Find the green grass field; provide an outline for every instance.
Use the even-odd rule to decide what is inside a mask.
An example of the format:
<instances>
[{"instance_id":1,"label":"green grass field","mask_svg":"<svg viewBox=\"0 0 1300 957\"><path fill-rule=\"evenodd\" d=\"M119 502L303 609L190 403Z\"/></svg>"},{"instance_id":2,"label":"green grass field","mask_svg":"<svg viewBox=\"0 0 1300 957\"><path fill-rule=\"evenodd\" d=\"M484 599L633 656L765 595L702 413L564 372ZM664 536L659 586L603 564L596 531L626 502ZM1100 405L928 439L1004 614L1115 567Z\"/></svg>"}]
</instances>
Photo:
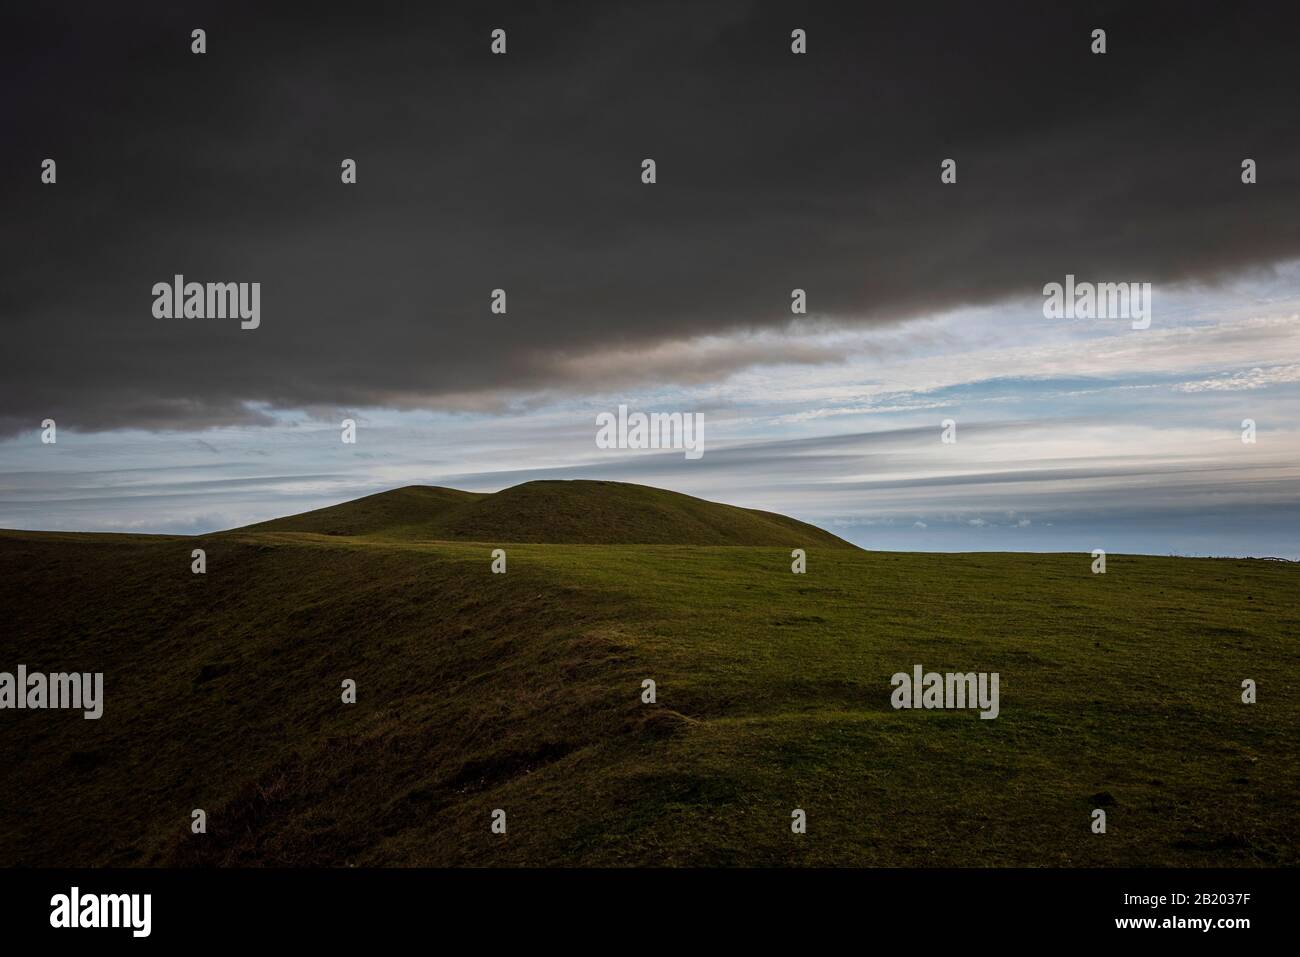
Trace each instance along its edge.
<instances>
[{"instance_id":1,"label":"green grass field","mask_svg":"<svg viewBox=\"0 0 1300 957\"><path fill-rule=\"evenodd\" d=\"M660 536L683 507L695 518L688 544L519 544L489 535L478 541L422 541L418 528L451 520L420 515L488 501L399 490L407 502L360 501L359 508L199 538L0 532L0 583L7 635L0 670L105 671L105 712L98 722L67 711L0 712L0 865L1180 865L1297 865L1300 818L1300 566L1260 561L1108 556L1107 575L1092 575L1089 554L909 554L860 551L796 521L737 510L718 512L601 483L570 483L543 513L503 510L527 538L641 537L652 533L622 520L631 506ZM889 677L918 663L933 671L998 671L1001 716L981 721L975 711L892 710ZM807 548L807 574L791 574L791 544ZM573 518L572 497L592 499L588 526ZM207 811L208 834L190 834L190 809ZM508 573L491 574L490 550L507 549ZM193 547L207 549L207 574L190 574ZM1258 704L1240 703L1242 679L1258 682ZM358 704L341 704L342 679L358 682ZM1107 834L1089 832L1093 808L1107 810ZM807 811L807 834L791 833L791 809ZM490 833L490 813L506 810L507 834ZM657 704L641 703L643 679L657 682Z\"/></svg>"}]
</instances>

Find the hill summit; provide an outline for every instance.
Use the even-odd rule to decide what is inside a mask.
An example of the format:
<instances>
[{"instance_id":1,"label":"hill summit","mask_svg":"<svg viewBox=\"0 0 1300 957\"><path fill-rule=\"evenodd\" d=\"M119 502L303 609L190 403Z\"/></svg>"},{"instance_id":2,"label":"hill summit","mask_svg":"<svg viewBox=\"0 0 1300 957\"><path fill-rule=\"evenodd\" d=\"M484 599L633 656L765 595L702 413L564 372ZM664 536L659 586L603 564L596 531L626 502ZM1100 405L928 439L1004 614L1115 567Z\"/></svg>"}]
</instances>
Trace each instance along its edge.
<instances>
[{"instance_id":1,"label":"hill summit","mask_svg":"<svg viewBox=\"0 0 1300 957\"><path fill-rule=\"evenodd\" d=\"M783 515L711 502L667 490L619 482L577 480L569 481L532 481L489 495L433 486L408 486L300 514L247 526L238 532L293 532L405 541L464 541L508 543L822 547L853 548L849 543L821 529Z\"/></svg>"}]
</instances>

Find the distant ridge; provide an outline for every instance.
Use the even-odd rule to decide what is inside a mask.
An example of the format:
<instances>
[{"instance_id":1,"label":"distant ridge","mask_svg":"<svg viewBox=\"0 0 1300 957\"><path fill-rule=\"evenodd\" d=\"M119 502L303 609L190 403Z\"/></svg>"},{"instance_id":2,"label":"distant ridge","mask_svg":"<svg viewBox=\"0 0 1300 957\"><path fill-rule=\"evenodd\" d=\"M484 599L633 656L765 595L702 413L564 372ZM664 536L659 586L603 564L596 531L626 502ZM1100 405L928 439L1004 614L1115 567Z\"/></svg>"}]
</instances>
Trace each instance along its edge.
<instances>
[{"instance_id":1,"label":"distant ridge","mask_svg":"<svg viewBox=\"0 0 1300 957\"><path fill-rule=\"evenodd\" d=\"M675 492L629 483L578 480L528 482L490 495L432 486L406 486L337 505L243 527L242 532L297 532L398 541L460 541L571 544L638 544L855 548L851 544L819 528L779 514L714 503Z\"/></svg>"}]
</instances>

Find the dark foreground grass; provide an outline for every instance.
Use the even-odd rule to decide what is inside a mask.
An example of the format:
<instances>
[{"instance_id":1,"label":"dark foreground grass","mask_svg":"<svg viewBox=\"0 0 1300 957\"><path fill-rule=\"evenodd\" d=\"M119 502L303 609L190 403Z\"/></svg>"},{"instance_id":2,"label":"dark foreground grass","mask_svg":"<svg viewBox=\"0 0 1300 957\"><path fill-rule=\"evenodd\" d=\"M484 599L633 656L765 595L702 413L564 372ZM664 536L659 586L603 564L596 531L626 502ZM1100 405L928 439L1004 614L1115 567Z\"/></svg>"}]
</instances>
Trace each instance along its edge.
<instances>
[{"instance_id":1,"label":"dark foreground grass","mask_svg":"<svg viewBox=\"0 0 1300 957\"><path fill-rule=\"evenodd\" d=\"M1299 863L1300 567L1272 562L1109 557L1107 575L1091 575L1089 555L921 555L810 548L807 575L792 575L788 547L508 545L508 574L490 574L489 545L381 541L265 531L199 539L0 532L0 592L5 610L2 670L105 670L105 717L91 722L72 712L0 712L0 864L471 865L1282 865ZM999 671L1002 715L890 709L890 676L920 663L929 671ZM190 548L208 548L208 574L190 575ZM191 808L208 811L209 834L189 834ZM358 681L359 704L340 704L342 679ZM1240 703L1242 679L1258 681L1259 704ZM1105 808L1109 833L1090 834L1090 812ZM792 808L808 812L808 834L790 833ZM508 834L489 832L492 809L507 810ZM640 703L642 679L657 681L658 704Z\"/></svg>"}]
</instances>

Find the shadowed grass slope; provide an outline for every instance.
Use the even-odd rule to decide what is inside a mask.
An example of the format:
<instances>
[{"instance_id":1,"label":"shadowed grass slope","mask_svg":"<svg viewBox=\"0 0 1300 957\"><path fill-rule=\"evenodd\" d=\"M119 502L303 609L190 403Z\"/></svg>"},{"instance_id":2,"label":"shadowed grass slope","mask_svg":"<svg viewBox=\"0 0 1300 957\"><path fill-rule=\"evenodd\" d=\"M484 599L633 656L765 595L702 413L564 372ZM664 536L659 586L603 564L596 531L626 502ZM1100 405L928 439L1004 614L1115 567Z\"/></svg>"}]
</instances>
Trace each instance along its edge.
<instances>
[{"instance_id":1,"label":"shadowed grass slope","mask_svg":"<svg viewBox=\"0 0 1300 957\"><path fill-rule=\"evenodd\" d=\"M425 531L433 526L441 515L449 510L478 501L487 496L448 488L429 486L409 486L379 493L336 505L248 526L238 531L255 532L291 531L338 536L365 536L397 540L426 537Z\"/></svg>"},{"instance_id":2,"label":"shadowed grass slope","mask_svg":"<svg viewBox=\"0 0 1300 957\"><path fill-rule=\"evenodd\" d=\"M786 547L510 545L508 574L492 575L487 545L243 531L199 538L0 532L0 599L8 612L1 670L104 670L106 707L99 722L65 710L0 712L0 864L391 865L587 864L591 865L1297 865L1300 711L1300 568L1285 563L1108 556L1108 574L1091 575L1089 555L914 555L812 547L806 575L792 575ZM988 722L972 711L893 711L889 677L920 662L928 671L999 671L1002 715ZM191 548L207 548L208 574L190 574ZM192 808L208 812L208 834L189 833ZM1107 809L1108 834L1089 833L1094 807ZM1242 679L1258 682L1259 703L1241 704ZM808 834L791 834L790 811L807 811ZM490 833L491 811L507 811L507 835ZM343 679L357 681L358 703L340 703ZM657 704L640 702L644 679L657 682Z\"/></svg>"},{"instance_id":3,"label":"shadowed grass slope","mask_svg":"<svg viewBox=\"0 0 1300 957\"><path fill-rule=\"evenodd\" d=\"M239 531L290 531L391 540L425 540L509 543L727 545L853 548L850 544L818 528L781 515L710 502L671 491L626 483L578 480L529 482L492 494L478 494L437 487L409 486L331 507L250 526Z\"/></svg>"}]
</instances>

